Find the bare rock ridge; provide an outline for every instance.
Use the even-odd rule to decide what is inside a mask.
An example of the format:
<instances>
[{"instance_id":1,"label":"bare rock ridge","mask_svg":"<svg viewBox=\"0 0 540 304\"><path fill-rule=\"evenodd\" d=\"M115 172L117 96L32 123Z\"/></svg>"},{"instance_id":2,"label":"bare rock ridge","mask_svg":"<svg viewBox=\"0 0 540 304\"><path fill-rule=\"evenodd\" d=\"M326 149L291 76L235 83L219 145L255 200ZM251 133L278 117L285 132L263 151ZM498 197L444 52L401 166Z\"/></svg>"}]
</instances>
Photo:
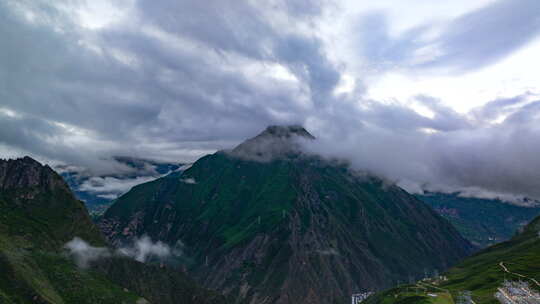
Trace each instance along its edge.
<instances>
[{"instance_id":1,"label":"bare rock ridge","mask_svg":"<svg viewBox=\"0 0 540 304\"><path fill-rule=\"evenodd\" d=\"M69 192L69 189L67 185L59 175L47 165L43 166L38 162L30 157L26 156L24 158L5 160L0 159L0 189L30 188L31 187L44 187L50 189L56 187L60 187Z\"/></svg>"},{"instance_id":2,"label":"bare rock ridge","mask_svg":"<svg viewBox=\"0 0 540 304\"><path fill-rule=\"evenodd\" d=\"M273 125L268 127L256 137L270 137L268 136L283 138L290 138L294 136L298 136L307 138L312 139L316 138L311 134L303 127L300 125L289 125L287 126Z\"/></svg>"}]
</instances>

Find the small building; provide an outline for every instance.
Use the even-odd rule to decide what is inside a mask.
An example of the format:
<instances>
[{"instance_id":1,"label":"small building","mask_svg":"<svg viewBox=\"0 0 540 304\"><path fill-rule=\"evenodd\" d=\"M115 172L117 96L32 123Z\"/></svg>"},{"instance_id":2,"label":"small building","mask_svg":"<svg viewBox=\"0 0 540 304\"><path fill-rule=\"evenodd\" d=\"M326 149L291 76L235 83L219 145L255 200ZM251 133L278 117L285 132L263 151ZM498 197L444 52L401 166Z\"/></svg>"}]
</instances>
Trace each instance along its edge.
<instances>
[{"instance_id":1,"label":"small building","mask_svg":"<svg viewBox=\"0 0 540 304\"><path fill-rule=\"evenodd\" d=\"M365 300L374 293L372 292L364 292L360 293L357 293L352 295L352 304L357 304L361 303Z\"/></svg>"}]
</instances>

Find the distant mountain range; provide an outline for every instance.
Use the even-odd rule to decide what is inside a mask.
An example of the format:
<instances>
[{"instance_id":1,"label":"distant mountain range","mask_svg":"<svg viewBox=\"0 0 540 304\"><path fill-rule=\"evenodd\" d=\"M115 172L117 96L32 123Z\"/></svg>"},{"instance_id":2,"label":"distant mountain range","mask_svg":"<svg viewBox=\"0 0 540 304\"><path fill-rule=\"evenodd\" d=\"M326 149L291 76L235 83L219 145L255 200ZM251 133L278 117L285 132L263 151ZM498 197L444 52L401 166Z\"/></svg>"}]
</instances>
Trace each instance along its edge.
<instances>
[{"instance_id":1,"label":"distant mountain range","mask_svg":"<svg viewBox=\"0 0 540 304\"><path fill-rule=\"evenodd\" d=\"M416 195L416 197L428 204L437 212L451 222L461 234L479 248L483 248L509 239L517 233L519 229L528 223L534 218L540 214L540 207L536 206L521 206L512 204L498 200L473 198L460 196L459 193L448 194L440 193L427 193L423 195Z\"/></svg>"},{"instance_id":2,"label":"distant mountain range","mask_svg":"<svg viewBox=\"0 0 540 304\"><path fill-rule=\"evenodd\" d=\"M110 206L112 201L135 185L150 181L170 173L180 171L188 165L180 163L170 163L138 158L122 156L116 156L112 160L125 167L125 170L116 173L104 174L95 174L89 169L70 166L59 166L55 168L66 181L78 199L84 201L91 215L101 215Z\"/></svg>"},{"instance_id":3,"label":"distant mountain range","mask_svg":"<svg viewBox=\"0 0 540 304\"><path fill-rule=\"evenodd\" d=\"M281 127L273 126L230 151L222 151L201 158L183 173L169 175L135 187L117 199L106 212L99 225L110 241L118 246L144 235L169 244L183 243L186 254L186 266L198 281L206 287L218 290L236 299L236 303L348 303L352 293L366 289L373 290L390 286L409 277L419 278L426 269L445 269L472 252L473 247L444 219L425 204L403 190L376 177L350 170L346 165L301 153L300 141L313 140L313 136L300 126Z\"/></svg>"},{"instance_id":4,"label":"distant mountain range","mask_svg":"<svg viewBox=\"0 0 540 304\"><path fill-rule=\"evenodd\" d=\"M168 266L142 263L130 258L126 255L112 254L97 227L92 223L83 203L75 198L63 179L48 166L43 166L29 157L15 160L0 160L0 304L22 304L31 303L50 304L73 303L133 304L160 303L224 304L228 301L219 294L199 287L181 271ZM80 239L76 253L88 260L85 264L89 268L84 269L76 265L69 255L65 247L66 243L73 241L76 237Z\"/></svg>"}]
</instances>

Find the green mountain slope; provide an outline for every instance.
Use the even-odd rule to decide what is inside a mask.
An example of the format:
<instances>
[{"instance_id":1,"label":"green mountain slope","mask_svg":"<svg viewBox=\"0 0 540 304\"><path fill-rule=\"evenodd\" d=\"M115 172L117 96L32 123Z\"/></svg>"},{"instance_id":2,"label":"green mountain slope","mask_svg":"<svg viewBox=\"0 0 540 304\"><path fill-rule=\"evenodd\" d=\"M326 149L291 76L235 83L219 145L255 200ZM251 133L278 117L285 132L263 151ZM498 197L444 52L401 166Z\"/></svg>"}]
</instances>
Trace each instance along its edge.
<instances>
[{"instance_id":1,"label":"green mountain slope","mask_svg":"<svg viewBox=\"0 0 540 304\"><path fill-rule=\"evenodd\" d=\"M447 222L426 205L396 186L385 184L382 180L353 172L344 165L301 154L298 149L297 138L313 138L302 127L270 127L266 131L229 152L221 152L203 157L181 175L173 175L137 186L117 200L105 214L100 226L110 240L118 244L144 234L171 244L181 241L185 245L187 266L197 279L207 287L219 290L236 298L242 303L344 303L356 290L382 288L410 275L418 276L426 269L444 269L471 252L471 245Z\"/></svg>"},{"instance_id":2,"label":"green mountain slope","mask_svg":"<svg viewBox=\"0 0 540 304\"><path fill-rule=\"evenodd\" d=\"M2 211L0 215L0 228L3 234L23 240L38 247L54 250L61 247L76 235L95 245L104 245L100 232L92 223L82 202L74 199L66 183L49 166L42 166L31 158L26 157L22 159L6 161L0 160L0 207Z\"/></svg>"},{"instance_id":3,"label":"green mountain slope","mask_svg":"<svg viewBox=\"0 0 540 304\"><path fill-rule=\"evenodd\" d=\"M495 200L461 197L457 194L429 193L425 195L414 195L432 207L441 215L451 222L462 235L478 247L483 248L509 239L522 227L535 217L540 214L540 207L529 207L512 205L499 200Z\"/></svg>"},{"instance_id":4,"label":"green mountain slope","mask_svg":"<svg viewBox=\"0 0 540 304\"><path fill-rule=\"evenodd\" d=\"M530 279L540 280L540 240L539 236L540 226L540 217L537 217L518 234L510 240L487 248L466 259L448 271L446 275L448 279L440 284L438 288L447 289L455 299L463 291L471 291L473 301L478 304L491 304L500 303L493 296L505 279L512 280L524 280L530 283L532 288L540 290L538 285ZM387 304L398 303L406 303L414 298L425 303L432 303L427 295L411 294L411 286L402 286L378 294L370 298L366 303L383 303ZM413 303L423 303L421 302L409 302ZM510 272L505 271L505 267Z\"/></svg>"},{"instance_id":5,"label":"green mountain slope","mask_svg":"<svg viewBox=\"0 0 540 304\"><path fill-rule=\"evenodd\" d=\"M63 249L64 244L77 236L96 246L104 246L105 242L97 228L92 223L86 210L81 202L75 199L64 180L50 168L42 165L30 158L26 157L18 160L0 161L0 303L148 303L147 299L155 303L176 303L179 299L185 303L225 303L223 297L198 287L180 272L144 264L125 258L116 258L113 262L105 258L90 269L80 269L68 258ZM174 291L170 287L171 283L175 285Z\"/></svg>"}]
</instances>

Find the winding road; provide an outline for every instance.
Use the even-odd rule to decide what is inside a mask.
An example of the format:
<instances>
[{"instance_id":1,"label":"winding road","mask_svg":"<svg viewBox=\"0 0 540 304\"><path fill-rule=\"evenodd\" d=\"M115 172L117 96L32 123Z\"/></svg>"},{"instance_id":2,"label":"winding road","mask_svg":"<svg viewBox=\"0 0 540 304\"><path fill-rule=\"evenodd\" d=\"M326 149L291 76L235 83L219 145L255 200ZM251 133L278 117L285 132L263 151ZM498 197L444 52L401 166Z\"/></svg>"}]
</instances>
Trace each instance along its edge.
<instances>
[{"instance_id":1,"label":"winding road","mask_svg":"<svg viewBox=\"0 0 540 304\"><path fill-rule=\"evenodd\" d=\"M533 282L539 287L540 287L540 284L536 279L528 277L524 275L509 271L507 267L506 267L502 261L499 264L500 267L506 272L510 274L516 275L516 276L524 278Z\"/></svg>"}]
</instances>

